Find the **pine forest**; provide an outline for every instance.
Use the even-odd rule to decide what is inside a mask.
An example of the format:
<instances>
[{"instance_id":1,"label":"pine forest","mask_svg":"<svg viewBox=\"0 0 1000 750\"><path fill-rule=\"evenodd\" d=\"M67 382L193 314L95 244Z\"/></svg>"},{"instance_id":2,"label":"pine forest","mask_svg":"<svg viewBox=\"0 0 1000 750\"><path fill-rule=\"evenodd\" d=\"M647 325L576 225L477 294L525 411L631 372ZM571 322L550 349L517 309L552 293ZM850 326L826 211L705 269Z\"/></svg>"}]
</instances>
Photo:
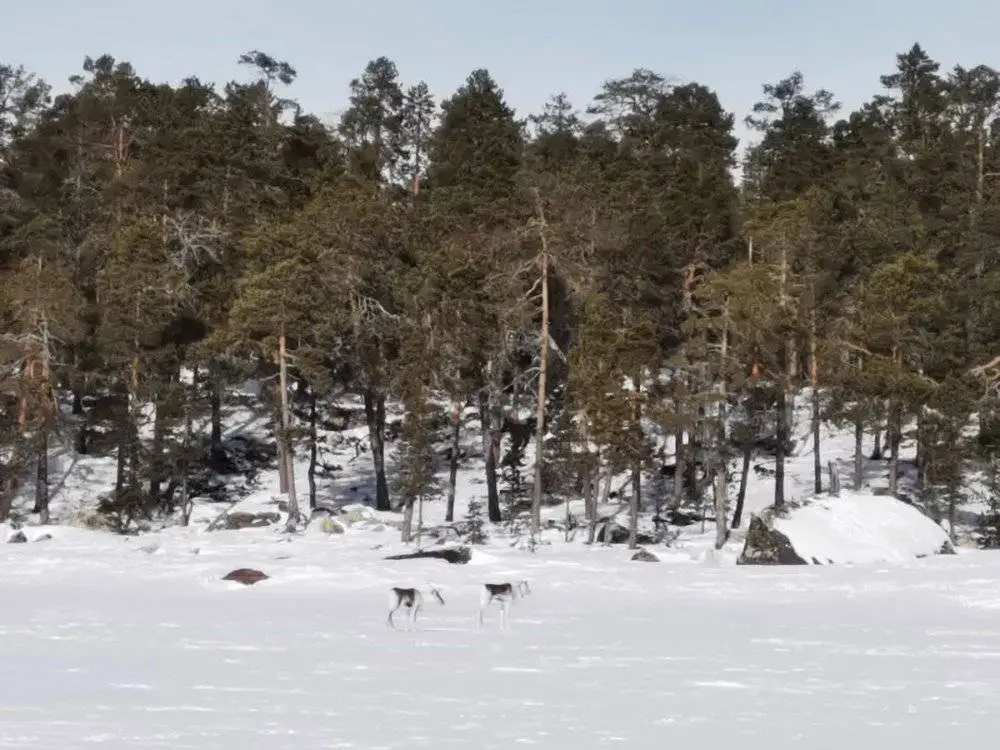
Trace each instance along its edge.
<instances>
[{"instance_id":1,"label":"pine forest","mask_svg":"<svg viewBox=\"0 0 1000 750\"><path fill-rule=\"evenodd\" d=\"M488 524L514 524L532 541L554 516L593 540L602 505L624 502L628 545L638 546L642 519L710 518L718 548L742 525L747 477L767 455L775 509L796 500L785 484L789 456L811 451L815 494L863 486L871 459L879 459L887 493L918 505L952 532L963 508L980 501L978 543L998 546L1000 470L1000 119L1000 72L972 60L948 70L916 44L900 55L886 50L886 73L872 83L870 99L853 112L799 71L761 86L751 113L735 113L709 87L650 70L610 71L588 103L556 93L539 113L516 113L487 69L476 69L452 92L436 92L385 56L373 60L343 87L349 103L336 122L326 122L286 96L297 75L294 64L253 49L240 58L242 78L217 87L193 75L176 85L157 83L110 54L86 59L64 95L12 60L0 65L0 519L22 512L48 524L57 481L49 475L51 453L114 457L114 482L93 498L95 522L117 532L188 522L194 498L212 496L214 478L270 464L280 473L282 524L294 532L328 501L324 437L357 411L365 431L356 458L372 478L371 506L399 515L403 542L418 532L424 503L440 503L448 523L466 523L455 510L457 466L470 459L466 438L474 433L482 466L482 506L463 532L474 535ZM268 417L268 440L240 454L224 438L221 415L236 398ZM825 436L833 427L854 434L854 462L841 472L825 454ZM741 144L735 126L744 118L753 138ZM799 412L808 415L805 433L792 424ZM903 444L915 446L914 461L899 456ZM309 458L304 482L294 463Z\"/></svg>"}]
</instances>

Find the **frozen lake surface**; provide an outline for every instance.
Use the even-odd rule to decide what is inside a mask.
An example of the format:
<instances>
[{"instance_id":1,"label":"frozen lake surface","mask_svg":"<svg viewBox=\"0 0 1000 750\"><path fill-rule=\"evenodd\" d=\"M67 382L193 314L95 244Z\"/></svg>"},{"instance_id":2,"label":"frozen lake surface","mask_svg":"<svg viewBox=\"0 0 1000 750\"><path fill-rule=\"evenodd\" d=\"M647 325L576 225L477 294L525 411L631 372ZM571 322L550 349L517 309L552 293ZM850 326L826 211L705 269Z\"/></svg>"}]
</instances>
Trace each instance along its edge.
<instances>
[{"instance_id":1,"label":"frozen lake surface","mask_svg":"<svg viewBox=\"0 0 1000 750\"><path fill-rule=\"evenodd\" d=\"M550 748L811 748L936 748L994 737L1000 696L1000 555L971 552L907 564L773 569L747 568L681 551L658 564L630 563L627 550L552 545L533 554L495 545L464 567L429 561L385 562L387 534L309 535L287 542L272 530L203 534L178 530L135 539L56 528L52 541L0 546L0 746L60 750L76 748L296 748ZM428 585L440 587L447 606L428 600L416 633L385 629L386 595L390 585ZM475 617L481 583L528 578L534 594L513 606L510 632L498 632L498 610L490 611L485 630L476 632ZM218 579L243 565L263 569L272 578L248 589Z\"/></svg>"}]
</instances>

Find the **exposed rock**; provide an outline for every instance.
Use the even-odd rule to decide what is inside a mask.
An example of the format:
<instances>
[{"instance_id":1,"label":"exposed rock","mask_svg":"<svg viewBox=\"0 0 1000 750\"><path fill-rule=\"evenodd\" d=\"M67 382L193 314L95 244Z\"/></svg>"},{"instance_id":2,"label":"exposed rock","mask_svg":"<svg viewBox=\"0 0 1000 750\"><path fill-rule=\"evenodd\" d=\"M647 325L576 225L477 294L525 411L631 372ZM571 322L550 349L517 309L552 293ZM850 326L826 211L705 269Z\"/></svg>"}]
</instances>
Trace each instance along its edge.
<instances>
[{"instance_id":1,"label":"exposed rock","mask_svg":"<svg viewBox=\"0 0 1000 750\"><path fill-rule=\"evenodd\" d=\"M757 515L751 517L743 551L736 564L775 565L805 565L806 561L797 555L790 541L785 535L770 527L769 522Z\"/></svg>"},{"instance_id":2,"label":"exposed rock","mask_svg":"<svg viewBox=\"0 0 1000 750\"><path fill-rule=\"evenodd\" d=\"M418 559L424 558L441 559L452 564L466 564L470 562L472 554L469 547L464 546L444 549L426 550L410 553L388 556L384 559L389 560Z\"/></svg>"},{"instance_id":3,"label":"exposed rock","mask_svg":"<svg viewBox=\"0 0 1000 750\"><path fill-rule=\"evenodd\" d=\"M222 580L229 581L238 582L248 586L269 578L269 576L259 570L248 568L241 568L232 571L223 577Z\"/></svg>"},{"instance_id":4,"label":"exposed rock","mask_svg":"<svg viewBox=\"0 0 1000 750\"><path fill-rule=\"evenodd\" d=\"M12 544L17 543L27 543L28 541L27 537L22 530L16 530L7 540L7 542Z\"/></svg>"},{"instance_id":5,"label":"exposed rock","mask_svg":"<svg viewBox=\"0 0 1000 750\"><path fill-rule=\"evenodd\" d=\"M629 538L629 532L628 528L622 525L612 518L607 518L599 520L595 536L595 541L599 543L618 544L624 544L628 542ZM651 535L640 530L637 534L637 544L655 544L656 540Z\"/></svg>"},{"instance_id":6,"label":"exposed rock","mask_svg":"<svg viewBox=\"0 0 1000 750\"><path fill-rule=\"evenodd\" d=\"M945 530L916 507L898 499L873 493L843 492L839 497L821 496L799 503L789 503L777 513L772 507L752 516L739 564L821 565L832 564L864 564L908 561L938 554L955 554L955 550Z\"/></svg>"},{"instance_id":7,"label":"exposed rock","mask_svg":"<svg viewBox=\"0 0 1000 750\"><path fill-rule=\"evenodd\" d=\"M644 549L641 549L631 557L631 561L656 562L660 562L659 558L654 554Z\"/></svg>"}]
</instances>

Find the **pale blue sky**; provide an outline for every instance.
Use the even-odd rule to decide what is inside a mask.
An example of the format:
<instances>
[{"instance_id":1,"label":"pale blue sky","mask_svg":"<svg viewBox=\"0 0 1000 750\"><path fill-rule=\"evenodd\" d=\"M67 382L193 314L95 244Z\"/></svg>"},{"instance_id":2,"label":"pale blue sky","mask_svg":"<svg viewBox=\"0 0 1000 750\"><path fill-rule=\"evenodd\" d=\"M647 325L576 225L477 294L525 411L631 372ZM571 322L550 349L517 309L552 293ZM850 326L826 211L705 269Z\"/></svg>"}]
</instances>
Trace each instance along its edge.
<instances>
[{"instance_id":1,"label":"pale blue sky","mask_svg":"<svg viewBox=\"0 0 1000 750\"><path fill-rule=\"evenodd\" d=\"M957 63L1000 65L1000 7L984 0L811 0L688 0L356 0L4 0L0 21L0 61L22 63L62 90L69 75L78 72L84 56L108 53L133 63L140 74L155 80L177 81L190 73L220 84L241 74L234 60L244 51L256 48L293 63L300 75L291 92L308 110L330 119L345 106L347 84L371 58L384 54L395 60L405 83L425 79L438 99L450 94L474 67L487 67L499 82L520 117L538 110L552 92L565 91L582 110L603 81L643 66L680 80L696 80L717 90L724 106L742 120L759 94L761 85L801 68L810 87L829 87L849 108L868 98L878 87L878 76L894 68L894 55L919 40L946 69Z\"/></svg>"}]
</instances>

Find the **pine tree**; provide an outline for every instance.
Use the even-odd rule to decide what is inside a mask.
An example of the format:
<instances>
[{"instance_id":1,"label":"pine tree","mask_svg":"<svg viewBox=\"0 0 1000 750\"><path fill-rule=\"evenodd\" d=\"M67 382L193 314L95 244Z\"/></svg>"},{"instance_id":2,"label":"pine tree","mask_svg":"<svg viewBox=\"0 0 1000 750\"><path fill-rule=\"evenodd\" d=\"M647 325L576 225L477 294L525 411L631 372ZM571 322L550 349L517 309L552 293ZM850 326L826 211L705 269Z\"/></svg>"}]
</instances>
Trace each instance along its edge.
<instances>
[{"instance_id":1,"label":"pine tree","mask_svg":"<svg viewBox=\"0 0 1000 750\"><path fill-rule=\"evenodd\" d=\"M353 171L375 184L386 184L400 176L406 155L403 133L406 101L399 83L396 65L387 57L380 57L369 62L361 76L350 82L350 106L340 119L339 131L351 153Z\"/></svg>"}]
</instances>

